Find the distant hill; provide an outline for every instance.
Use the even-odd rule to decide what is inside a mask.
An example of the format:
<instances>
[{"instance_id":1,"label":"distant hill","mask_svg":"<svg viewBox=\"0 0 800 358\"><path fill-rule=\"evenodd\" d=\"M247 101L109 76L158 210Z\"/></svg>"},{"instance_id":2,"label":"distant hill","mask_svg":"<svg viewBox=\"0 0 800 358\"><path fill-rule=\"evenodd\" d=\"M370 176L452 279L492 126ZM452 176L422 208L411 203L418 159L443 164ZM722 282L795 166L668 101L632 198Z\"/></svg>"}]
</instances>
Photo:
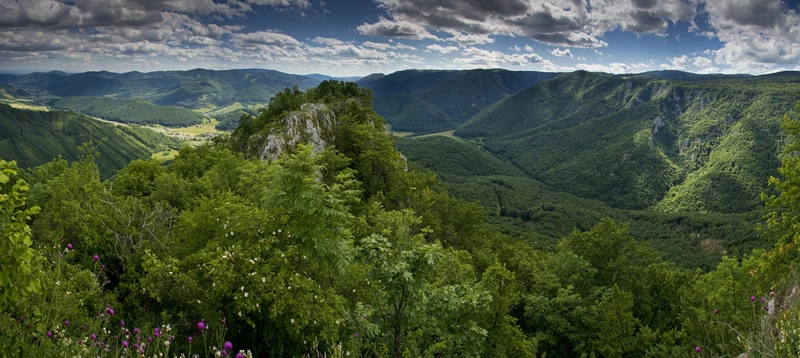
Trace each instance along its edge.
<instances>
[{"instance_id":1,"label":"distant hill","mask_svg":"<svg viewBox=\"0 0 800 358\"><path fill-rule=\"evenodd\" d=\"M188 71L176 71L112 73L106 71L71 74L60 72L37 73L22 75L0 75L0 85L45 92L58 97L109 97L119 99L144 99L155 104L165 106L176 106L194 109L213 107L223 107L238 102L244 105L265 104L278 91L295 86L306 89L316 86L320 80L305 76L288 74L277 71L260 69L244 69L217 71L212 70L197 69Z\"/></svg>"},{"instance_id":2,"label":"distant hill","mask_svg":"<svg viewBox=\"0 0 800 358\"><path fill-rule=\"evenodd\" d=\"M442 136L414 138L396 138L398 150L404 154L412 165L435 172L448 186L448 191L457 197L478 202L490 213L489 220L508 234L521 238L537 247L554 247L558 241L576 229L586 230L607 216L630 224L630 232L640 239L647 240L662 256L684 267L712 269L719 260L719 252L703 248L701 242L708 239L718 241L721 249L733 255L748 253L755 247L763 247L766 243L758 239L753 223L760 219L760 212L737 214L678 214L615 209L600 201L582 198L559 191L551 186L531 178L511 163L480 149L473 142Z\"/></svg>"},{"instance_id":3,"label":"distant hill","mask_svg":"<svg viewBox=\"0 0 800 358\"><path fill-rule=\"evenodd\" d=\"M768 189L767 180L780 165L779 154L782 148L780 120L785 114L791 114L800 89L800 77L789 74L752 77L729 77L692 82L663 79L648 74L619 76L578 71L553 78L508 97L484 109L456 130L454 134L480 141L488 151L512 163L530 177L560 190L585 198L598 199L618 208L637 209L654 209L660 211L743 212L755 209L760 205L759 195Z\"/></svg>"},{"instance_id":4,"label":"distant hill","mask_svg":"<svg viewBox=\"0 0 800 358\"><path fill-rule=\"evenodd\" d=\"M374 109L390 123L395 131L422 133L441 131L453 129L485 107L505 97L542 81L557 76L555 73L479 69L459 71L431 70L404 70L387 75L375 74L361 79L357 83L372 90L374 95Z\"/></svg>"},{"instance_id":5,"label":"distant hill","mask_svg":"<svg viewBox=\"0 0 800 358\"><path fill-rule=\"evenodd\" d=\"M143 99L124 100L100 97L71 97L56 102L52 105L56 108L72 110L86 114L117 122L143 124L159 124L167 126L189 126L203 122L203 116L197 112L183 108L171 106L157 106Z\"/></svg>"},{"instance_id":6,"label":"distant hill","mask_svg":"<svg viewBox=\"0 0 800 358\"><path fill-rule=\"evenodd\" d=\"M361 79L363 77L358 76L342 77L338 77L330 76L322 74L310 74L305 76L321 81L330 80L334 80L348 82L355 82Z\"/></svg>"},{"instance_id":7,"label":"distant hill","mask_svg":"<svg viewBox=\"0 0 800 358\"><path fill-rule=\"evenodd\" d=\"M103 176L108 177L133 160L149 157L153 150L148 146L153 144L160 138L170 142L157 133L141 128L128 129L124 130L112 124L104 123L77 113L68 111L36 111L16 109L4 104L0 104L0 158L7 160L15 160L23 168L41 165L60 156L71 162L80 158L79 146L90 140L94 142L100 155L97 162ZM164 142L169 146L175 144Z\"/></svg>"}]
</instances>

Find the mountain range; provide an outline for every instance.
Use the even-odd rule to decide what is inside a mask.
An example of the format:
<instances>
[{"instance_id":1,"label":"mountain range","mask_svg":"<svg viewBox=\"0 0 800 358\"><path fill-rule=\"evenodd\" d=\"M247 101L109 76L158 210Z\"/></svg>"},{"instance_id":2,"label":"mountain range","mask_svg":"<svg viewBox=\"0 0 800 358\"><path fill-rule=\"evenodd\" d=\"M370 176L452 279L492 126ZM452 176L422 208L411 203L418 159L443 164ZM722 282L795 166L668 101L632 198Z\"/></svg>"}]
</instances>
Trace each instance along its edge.
<instances>
[{"instance_id":1,"label":"mountain range","mask_svg":"<svg viewBox=\"0 0 800 358\"><path fill-rule=\"evenodd\" d=\"M723 237L731 242L723 245L726 251L753 238L753 228L762 208L760 194L768 191L767 179L776 175L785 141L780 127L783 116L799 117L792 109L800 91L800 73L784 72L761 76L737 75L706 75L669 71L619 75L587 72L553 73L495 70L407 70L386 75L374 74L358 79L357 84L371 90L374 110L385 118L396 134L410 136L396 139L398 147L412 165L437 173L456 196L481 203L495 220L517 235L534 235L539 242L551 241L607 216L638 223L659 222L656 228L633 225L632 230L650 231L640 237L660 237L657 232L686 225L681 213L709 213L686 227L686 232L713 241ZM270 97L287 87L310 88L333 77L322 75L300 76L265 70L191 71L116 74L103 72L72 74L56 72L0 76L0 85L12 96L55 104L90 114L115 113L120 121L148 123L124 108L138 108L145 113L160 113L161 124L173 117L194 121L199 110L237 105L237 109L224 112L224 129L235 130L240 115L266 104ZM669 234L662 240L663 248L676 247ZM5 149L0 156L13 159L19 154ZM749 229L737 225L743 220Z\"/></svg>"}]
</instances>

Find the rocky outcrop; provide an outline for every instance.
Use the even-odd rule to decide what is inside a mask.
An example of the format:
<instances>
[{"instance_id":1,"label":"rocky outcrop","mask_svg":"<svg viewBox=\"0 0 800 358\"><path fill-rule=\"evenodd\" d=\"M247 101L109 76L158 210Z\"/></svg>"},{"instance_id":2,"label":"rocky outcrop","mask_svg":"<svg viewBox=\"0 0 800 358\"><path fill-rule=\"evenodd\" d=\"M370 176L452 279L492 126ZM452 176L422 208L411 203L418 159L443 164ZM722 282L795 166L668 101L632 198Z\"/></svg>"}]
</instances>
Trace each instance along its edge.
<instances>
[{"instance_id":1,"label":"rocky outcrop","mask_svg":"<svg viewBox=\"0 0 800 358\"><path fill-rule=\"evenodd\" d=\"M272 128L264 132L254 135L248 142L247 152L263 160L274 160L278 158L284 153L290 152L297 144L307 143L313 146L314 153L318 153L324 150L335 137L336 114L324 104L310 103L302 106L300 110L292 112L278 122L273 124Z\"/></svg>"}]
</instances>

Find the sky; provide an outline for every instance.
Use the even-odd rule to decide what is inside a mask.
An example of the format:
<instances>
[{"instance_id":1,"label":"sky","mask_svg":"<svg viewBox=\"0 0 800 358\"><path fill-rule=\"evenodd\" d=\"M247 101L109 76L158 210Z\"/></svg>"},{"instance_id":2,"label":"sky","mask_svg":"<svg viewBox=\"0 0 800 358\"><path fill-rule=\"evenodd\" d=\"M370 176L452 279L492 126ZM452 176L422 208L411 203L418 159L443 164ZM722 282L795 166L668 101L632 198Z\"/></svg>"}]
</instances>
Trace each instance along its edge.
<instances>
[{"instance_id":1,"label":"sky","mask_svg":"<svg viewBox=\"0 0 800 358\"><path fill-rule=\"evenodd\" d=\"M376 72L388 73L405 69L453 69L496 68L556 72L583 70L617 73L634 73L656 70L679 70L698 73L744 73L757 74L800 69L800 0L367 0L337 1L331 0L0 0L0 71L58 70L76 72L106 70L114 72L207 69L263 68L298 74L321 73L334 76L363 76Z\"/></svg>"}]
</instances>

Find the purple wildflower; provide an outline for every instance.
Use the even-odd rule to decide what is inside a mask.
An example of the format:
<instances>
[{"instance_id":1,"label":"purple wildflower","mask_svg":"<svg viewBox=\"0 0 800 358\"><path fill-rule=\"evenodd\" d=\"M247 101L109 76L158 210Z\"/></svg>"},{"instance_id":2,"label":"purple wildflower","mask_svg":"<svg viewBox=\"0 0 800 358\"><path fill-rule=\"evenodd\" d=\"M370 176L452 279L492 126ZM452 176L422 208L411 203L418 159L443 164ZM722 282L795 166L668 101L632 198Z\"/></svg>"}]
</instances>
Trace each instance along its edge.
<instances>
[{"instance_id":1,"label":"purple wildflower","mask_svg":"<svg viewBox=\"0 0 800 358\"><path fill-rule=\"evenodd\" d=\"M229 351L232 350L233 346L231 342L230 341L226 341L224 344L224 348Z\"/></svg>"},{"instance_id":2,"label":"purple wildflower","mask_svg":"<svg viewBox=\"0 0 800 358\"><path fill-rule=\"evenodd\" d=\"M701 350L701 347L699 346L698 345L695 349L695 350L698 354Z\"/></svg>"},{"instance_id":3,"label":"purple wildflower","mask_svg":"<svg viewBox=\"0 0 800 358\"><path fill-rule=\"evenodd\" d=\"M770 294L770 296L774 296L775 292L773 291L771 291Z\"/></svg>"},{"instance_id":4,"label":"purple wildflower","mask_svg":"<svg viewBox=\"0 0 800 358\"><path fill-rule=\"evenodd\" d=\"M762 304L764 301L765 303L765 299L763 296L761 299Z\"/></svg>"},{"instance_id":5,"label":"purple wildflower","mask_svg":"<svg viewBox=\"0 0 800 358\"><path fill-rule=\"evenodd\" d=\"M190 335L188 338L188 342L192 343L191 342L193 341L193 339Z\"/></svg>"},{"instance_id":6,"label":"purple wildflower","mask_svg":"<svg viewBox=\"0 0 800 358\"><path fill-rule=\"evenodd\" d=\"M47 331L47 332L46 334L48 338L52 337L52 333L51 331Z\"/></svg>"},{"instance_id":7,"label":"purple wildflower","mask_svg":"<svg viewBox=\"0 0 800 358\"><path fill-rule=\"evenodd\" d=\"M244 358L244 355L240 352L241 353L236 353L238 354L234 357L237 358Z\"/></svg>"},{"instance_id":8,"label":"purple wildflower","mask_svg":"<svg viewBox=\"0 0 800 358\"><path fill-rule=\"evenodd\" d=\"M74 249L73 248L73 246L71 243L67 245L67 248L70 250Z\"/></svg>"},{"instance_id":9,"label":"purple wildflower","mask_svg":"<svg viewBox=\"0 0 800 358\"><path fill-rule=\"evenodd\" d=\"M149 337L147 338L148 342L152 342L152 337Z\"/></svg>"},{"instance_id":10,"label":"purple wildflower","mask_svg":"<svg viewBox=\"0 0 800 358\"><path fill-rule=\"evenodd\" d=\"M105 265L101 265L101 270L104 270L105 269Z\"/></svg>"},{"instance_id":11,"label":"purple wildflower","mask_svg":"<svg viewBox=\"0 0 800 358\"><path fill-rule=\"evenodd\" d=\"M124 327L125 325L125 323L122 319L120 322L120 325Z\"/></svg>"},{"instance_id":12,"label":"purple wildflower","mask_svg":"<svg viewBox=\"0 0 800 358\"><path fill-rule=\"evenodd\" d=\"M715 315L718 314L718 309L714 309L714 313Z\"/></svg>"},{"instance_id":13,"label":"purple wildflower","mask_svg":"<svg viewBox=\"0 0 800 358\"><path fill-rule=\"evenodd\" d=\"M751 302L755 302L756 297L755 296L751 296Z\"/></svg>"},{"instance_id":14,"label":"purple wildflower","mask_svg":"<svg viewBox=\"0 0 800 358\"><path fill-rule=\"evenodd\" d=\"M115 314L115 310L114 312L113 308L108 307L106 312L110 315L114 315Z\"/></svg>"},{"instance_id":15,"label":"purple wildflower","mask_svg":"<svg viewBox=\"0 0 800 358\"><path fill-rule=\"evenodd\" d=\"M197 328L202 331L204 328L205 330L205 323L201 321L197 323Z\"/></svg>"},{"instance_id":16,"label":"purple wildflower","mask_svg":"<svg viewBox=\"0 0 800 358\"><path fill-rule=\"evenodd\" d=\"M94 261L99 261L99 257L98 255L94 255L93 258Z\"/></svg>"},{"instance_id":17,"label":"purple wildflower","mask_svg":"<svg viewBox=\"0 0 800 358\"><path fill-rule=\"evenodd\" d=\"M355 333L354 336L355 337L357 338L359 336L358 333Z\"/></svg>"},{"instance_id":18,"label":"purple wildflower","mask_svg":"<svg viewBox=\"0 0 800 358\"><path fill-rule=\"evenodd\" d=\"M92 333L91 335L90 333L90 337L92 340L96 340L97 337L96 334Z\"/></svg>"},{"instance_id":19,"label":"purple wildflower","mask_svg":"<svg viewBox=\"0 0 800 358\"><path fill-rule=\"evenodd\" d=\"M141 331L137 328L134 328L134 332L135 334L139 334L140 332Z\"/></svg>"},{"instance_id":20,"label":"purple wildflower","mask_svg":"<svg viewBox=\"0 0 800 358\"><path fill-rule=\"evenodd\" d=\"M70 323L69 320L65 320L64 323L66 326L69 326Z\"/></svg>"},{"instance_id":21,"label":"purple wildflower","mask_svg":"<svg viewBox=\"0 0 800 358\"><path fill-rule=\"evenodd\" d=\"M123 339L122 344L124 348L128 348L129 347L129 343L125 340L124 341Z\"/></svg>"}]
</instances>

